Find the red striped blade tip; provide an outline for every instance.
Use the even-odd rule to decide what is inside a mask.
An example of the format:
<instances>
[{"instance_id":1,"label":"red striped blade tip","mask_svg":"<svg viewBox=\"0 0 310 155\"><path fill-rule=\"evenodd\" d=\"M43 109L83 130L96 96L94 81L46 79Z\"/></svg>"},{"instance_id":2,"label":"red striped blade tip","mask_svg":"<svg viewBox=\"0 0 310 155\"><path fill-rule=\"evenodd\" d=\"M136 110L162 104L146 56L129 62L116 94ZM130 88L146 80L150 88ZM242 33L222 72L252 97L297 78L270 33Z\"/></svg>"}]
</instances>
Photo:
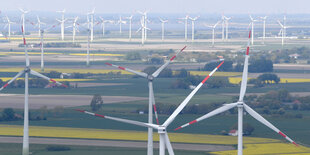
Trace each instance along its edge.
<instances>
[{"instance_id":1,"label":"red striped blade tip","mask_svg":"<svg viewBox=\"0 0 310 155\"><path fill-rule=\"evenodd\" d=\"M184 46L181 50L182 51L186 49L187 47L188 46Z\"/></svg>"},{"instance_id":2,"label":"red striped blade tip","mask_svg":"<svg viewBox=\"0 0 310 155\"><path fill-rule=\"evenodd\" d=\"M173 130L176 131L182 128L181 126L175 129Z\"/></svg>"},{"instance_id":3,"label":"red striped blade tip","mask_svg":"<svg viewBox=\"0 0 310 155\"><path fill-rule=\"evenodd\" d=\"M111 65L113 64L108 63L104 63L107 65L113 66Z\"/></svg>"},{"instance_id":4,"label":"red striped blade tip","mask_svg":"<svg viewBox=\"0 0 310 155\"><path fill-rule=\"evenodd\" d=\"M75 109L75 111L82 112L84 113L86 111L83 110Z\"/></svg>"},{"instance_id":5,"label":"red striped blade tip","mask_svg":"<svg viewBox=\"0 0 310 155\"><path fill-rule=\"evenodd\" d=\"M295 146L299 147L299 146L296 142L292 142Z\"/></svg>"},{"instance_id":6,"label":"red striped blade tip","mask_svg":"<svg viewBox=\"0 0 310 155\"><path fill-rule=\"evenodd\" d=\"M251 29L249 32L249 38L251 38Z\"/></svg>"}]
</instances>

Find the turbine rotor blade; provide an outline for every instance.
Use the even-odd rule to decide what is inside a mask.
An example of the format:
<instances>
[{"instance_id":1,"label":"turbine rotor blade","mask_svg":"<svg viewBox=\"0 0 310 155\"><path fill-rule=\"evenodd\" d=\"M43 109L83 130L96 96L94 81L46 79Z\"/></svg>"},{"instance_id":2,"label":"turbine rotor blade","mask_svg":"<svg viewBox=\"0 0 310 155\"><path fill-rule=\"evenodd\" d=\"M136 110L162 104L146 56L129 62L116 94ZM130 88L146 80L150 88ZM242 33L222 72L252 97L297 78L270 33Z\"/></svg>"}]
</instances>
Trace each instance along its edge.
<instances>
[{"instance_id":1,"label":"turbine rotor blade","mask_svg":"<svg viewBox=\"0 0 310 155\"><path fill-rule=\"evenodd\" d=\"M225 61L222 61L206 78L192 91L178 107L170 116L164 123L164 124L162 125L167 127L176 117L183 109L188 103L191 99L202 86L218 69L224 62Z\"/></svg>"},{"instance_id":2,"label":"turbine rotor blade","mask_svg":"<svg viewBox=\"0 0 310 155\"><path fill-rule=\"evenodd\" d=\"M24 73L25 73L25 70L20 71L15 77L14 77L8 82L0 88L0 92L1 91L14 81Z\"/></svg>"},{"instance_id":3,"label":"turbine rotor blade","mask_svg":"<svg viewBox=\"0 0 310 155\"><path fill-rule=\"evenodd\" d=\"M31 74L38 77L45 79L54 83L55 83L60 86L69 87L59 82L55 81L55 80L48 77L44 75L33 70L30 70L30 74Z\"/></svg>"},{"instance_id":4,"label":"turbine rotor blade","mask_svg":"<svg viewBox=\"0 0 310 155\"><path fill-rule=\"evenodd\" d=\"M229 110L237 106L239 104L237 103L232 103L230 104L226 104L219 108L212 111L207 114L203 115L203 116L196 119L179 127L173 130L175 130L175 131L186 127L193 124L206 119L214 116L221 113Z\"/></svg>"},{"instance_id":5,"label":"turbine rotor blade","mask_svg":"<svg viewBox=\"0 0 310 155\"><path fill-rule=\"evenodd\" d=\"M242 78L241 87L240 92L239 101L243 101L244 96L246 92L247 85L248 71L248 63L249 55L250 47L251 31L249 31L248 45L247 46L245 58L243 73Z\"/></svg>"},{"instance_id":6,"label":"turbine rotor blade","mask_svg":"<svg viewBox=\"0 0 310 155\"><path fill-rule=\"evenodd\" d=\"M297 146L299 145L291 139L282 132L277 128L265 119L251 108L248 105L244 104L243 103L244 108L250 115L263 124L276 132L285 138L290 142Z\"/></svg>"},{"instance_id":7,"label":"turbine rotor blade","mask_svg":"<svg viewBox=\"0 0 310 155\"><path fill-rule=\"evenodd\" d=\"M169 155L174 155L174 152L170 141L168 135L168 133L165 133L164 135L165 139L163 140L165 140L165 144L167 148Z\"/></svg>"},{"instance_id":8,"label":"turbine rotor blade","mask_svg":"<svg viewBox=\"0 0 310 155\"><path fill-rule=\"evenodd\" d=\"M104 63L107 65L115 67L120 69L123 70L130 72L143 77L146 78L149 76L145 73L141 72L140 72L127 68L126 68L119 66L108 63Z\"/></svg>"},{"instance_id":9,"label":"turbine rotor blade","mask_svg":"<svg viewBox=\"0 0 310 155\"><path fill-rule=\"evenodd\" d=\"M136 125L139 126L146 127L150 128L149 127L154 129L158 129L158 125L157 125L146 123L141 122L137 121L129 120L120 118L112 117L104 115L94 113L83 110L76 109L78 110L75 111L77 111L88 114L88 115L92 115L94 116L103 118L116 121L125 123L130 124Z\"/></svg>"},{"instance_id":10,"label":"turbine rotor blade","mask_svg":"<svg viewBox=\"0 0 310 155\"><path fill-rule=\"evenodd\" d=\"M173 61L178 54L184 50L187 46L185 46L171 58L170 59L169 61L168 61L153 73L152 76L156 78L161 72L163 70L169 65L169 63Z\"/></svg>"}]
</instances>

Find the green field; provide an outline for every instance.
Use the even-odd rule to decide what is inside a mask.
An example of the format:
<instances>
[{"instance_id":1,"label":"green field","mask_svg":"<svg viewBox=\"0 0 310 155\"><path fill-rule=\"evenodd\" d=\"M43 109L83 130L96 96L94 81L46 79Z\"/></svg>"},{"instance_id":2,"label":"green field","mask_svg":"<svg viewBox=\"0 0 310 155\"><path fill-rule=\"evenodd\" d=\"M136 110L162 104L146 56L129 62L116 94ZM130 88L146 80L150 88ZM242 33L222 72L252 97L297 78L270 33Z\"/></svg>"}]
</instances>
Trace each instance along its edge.
<instances>
[{"instance_id":1,"label":"green field","mask_svg":"<svg viewBox=\"0 0 310 155\"><path fill-rule=\"evenodd\" d=\"M122 155L126 154L131 155L145 155L146 149L121 148L105 147L82 146L68 146L72 149L68 151L48 151L47 152L46 147L51 145L46 145L31 144L31 154L34 155L67 155L71 154L78 155L86 155L84 154L91 155L100 155L98 154L105 155ZM0 149L1 155L20 155L21 153L22 144L4 144L0 143ZM175 153L179 155L189 155L187 154L196 155L204 155L208 154L206 152L186 151L181 151L175 150ZM154 154L158 154L158 149L154 149Z\"/></svg>"}]
</instances>

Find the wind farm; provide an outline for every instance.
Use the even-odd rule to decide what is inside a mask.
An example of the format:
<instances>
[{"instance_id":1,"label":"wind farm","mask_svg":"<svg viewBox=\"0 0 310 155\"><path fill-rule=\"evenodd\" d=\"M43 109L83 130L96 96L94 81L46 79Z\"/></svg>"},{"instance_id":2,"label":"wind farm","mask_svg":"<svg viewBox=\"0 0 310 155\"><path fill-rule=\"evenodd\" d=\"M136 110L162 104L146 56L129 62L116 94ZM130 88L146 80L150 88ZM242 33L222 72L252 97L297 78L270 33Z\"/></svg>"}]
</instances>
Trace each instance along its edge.
<instances>
[{"instance_id":1,"label":"wind farm","mask_svg":"<svg viewBox=\"0 0 310 155\"><path fill-rule=\"evenodd\" d=\"M212 2L213 6L207 11L198 10L206 7L202 5L194 6L186 2L179 2L178 6L168 5L159 5L163 1L144 4L134 1L120 5L109 1L103 9L103 3L98 1L93 5L86 3L71 3L69 7L65 2L57 7L48 1L49 6L38 7L30 0L30 5L0 8L0 113L0 155L47 155L84 154L95 155L99 154L116 155L126 154L143 155L244 155L282 155L310 154L310 124L310 64L310 24L307 11L297 13L292 10L277 12L268 7L264 8L257 3L256 9L244 11L246 5L236 1L240 6L230 3L231 8L221 8L219 3ZM234 7L241 8L237 12Z\"/></svg>"}]
</instances>

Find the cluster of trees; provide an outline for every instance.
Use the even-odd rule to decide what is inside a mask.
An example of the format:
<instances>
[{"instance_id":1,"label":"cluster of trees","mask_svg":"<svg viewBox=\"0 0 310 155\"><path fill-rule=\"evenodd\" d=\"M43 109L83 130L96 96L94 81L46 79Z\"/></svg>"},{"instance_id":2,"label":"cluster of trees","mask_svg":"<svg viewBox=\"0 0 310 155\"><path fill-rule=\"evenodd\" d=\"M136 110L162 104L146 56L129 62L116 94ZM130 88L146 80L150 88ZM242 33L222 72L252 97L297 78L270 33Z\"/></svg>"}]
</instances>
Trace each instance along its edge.
<instances>
[{"instance_id":1,"label":"cluster of trees","mask_svg":"<svg viewBox=\"0 0 310 155\"><path fill-rule=\"evenodd\" d=\"M201 104L189 105L187 106L182 110L181 114L205 114L221 106L224 103L211 103L209 104ZM173 113L177 107L177 105L173 104L164 104L159 102L157 103L156 104L156 108L158 113L161 114L165 114L169 115ZM146 106L142 109L138 109L138 111L141 111L148 112L148 106Z\"/></svg>"},{"instance_id":2,"label":"cluster of trees","mask_svg":"<svg viewBox=\"0 0 310 155\"><path fill-rule=\"evenodd\" d=\"M141 56L140 53L136 52L130 52L126 54L125 59L128 60L141 60Z\"/></svg>"},{"instance_id":3,"label":"cluster of trees","mask_svg":"<svg viewBox=\"0 0 310 155\"><path fill-rule=\"evenodd\" d=\"M49 83L50 82L46 80L41 78L32 78L34 79L29 79L29 88L45 88ZM25 85L25 81L22 79L17 80L13 81L9 86L8 84L8 88L24 88ZM8 82L5 82L0 79L0 85L1 87ZM61 82L67 86L70 86L70 83L67 81L63 81L65 82ZM64 88L66 87L60 86L55 86L54 87L60 88Z\"/></svg>"},{"instance_id":4,"label":"cluster of trees","mask_svg":"<svg viewBox=\"0 0 310 155\"><path fill-rule=\"evenodd\" d=\"M95 112L96 111L100 110L102 108L103 104L104 103L102 98L101 95L97 94L95 94L92 99L90 104L91 110Z\"/></svg>"},{"instance_id":5,"label":"cluster of trees","mask_svg":"<svg viewBox=\"0 0 310 155\"><path fill-rule=\"evenodd\" d=\"M71 73L69 77L67 78L82 79L83 79L89 76L91 76L94 74L90 73L85 74L79 73ZM48 73L42 73L45 75L51 78L60 78L60 75L63 73L55 71L51 71Z\"/></svg>"},{"instance_id":6,"label":"cluster of trees","mask_svg":"<svg viewBox=\"0 0 310 155\"><path fill-rule=\"evenodd\" d=\"M249 82L250 84L254 84L255 87L262 87L268 84L272 84L273 83L278 84L280 81L280 79L276 74L267 73L259 75L256 79L250 79Z\"/></svg>"},{"instance_id":7,"label":"cluster of trees","mask_svg":"<svg viewBox=\"0 0 310 155\"><path fill-rule=\"evenodd\" d=\"M297 114L292 116L285 111L290 110L310 110L310 96L304 97L295 97L290 94L287 90L283 89L275 91L270 91L264 94L259 96L257 95L250 95L245 97L245 102L249 104L252 107L257 109L257 111L263 114L272 115L278 115L282 116L286 115L292 117L299 118L303 118L302 114ZM235 100L239 99L236 96Z\"/></svg>"},{"instance_id":8,"label":"cluster of trees","mask_svg":"<svg viewBox=\"0 0 310 155\"><path fill-rule=\"evenodd\" d=\"M268 72L272 72L273 70L273 62L270 60L263 58L259 58L261 59L255 59L250 62L249 67L249 72L256 73ZM232 71L241 72L243 71L243 65L242 63L238 63L234 66L233 64L234 62L230 60L225 60L225 63L217 70L219 71L234 72ZM209 62L211 63L207 63L202 70L207 71L212 71L215 67L219 65L219 62Z\"/></svg>"},{"instance_id":9,"label":"cluster of trees","mask_svg":"<svg viewBox=\"0 0 310 155\"><path fill-rule=\"evenodd\" d=\"M170 87L170 88L177 89L188 89L191 85L196 86L202 81L204 77L198 76L194 76L190 75L184 78L180 78L175 81ZM208 83L202 87L206 88L214 88L229 87L233 85L229 83L228 77L218 77L216 78L212 78L208 79Z\"/></svg>"}]
</instances>

